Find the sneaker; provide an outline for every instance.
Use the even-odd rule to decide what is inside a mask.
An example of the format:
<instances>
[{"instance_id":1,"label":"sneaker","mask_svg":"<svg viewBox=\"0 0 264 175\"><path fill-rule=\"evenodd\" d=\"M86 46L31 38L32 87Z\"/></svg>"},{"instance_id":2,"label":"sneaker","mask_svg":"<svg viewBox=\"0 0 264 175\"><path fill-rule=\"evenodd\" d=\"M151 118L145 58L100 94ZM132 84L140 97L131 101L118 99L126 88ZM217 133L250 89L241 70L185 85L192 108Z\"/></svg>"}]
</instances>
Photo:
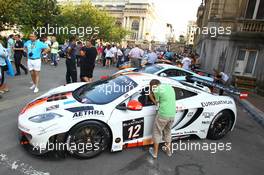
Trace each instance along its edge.
<instances>
[{"instance_id":1,"label":"sneaker","mask_svg":"<svg viewBox=\"0 0 264 175\"><path fill-rule=\"evenodd\" d=\"M35 84L33 84L30 88L31 90L35 89Z\"/></svg>"},{"instance_id":2,"label":"sneaker","mask_svg":"<svg viewBox=\"0 0 264 175\"><path fill-rule=\"evenodd\" d=\"M154 149L151 147L150 146L149 151L150 155L155 159L157 159L157 157L154 153Z\"/></svg>"},{"instance_id":3,"label":"sneaker","mask_svg":"<svg viewBox=\"0 0 264 175\"><path fill-rule=\"evenodd\" d=\"M162 145L162 149L167 155L167 156L171 157L172 155L172 153L169 147L165 145L163 147Z\"/></svg>"},{"instance_id":4,"label":"sneaker","mask_svg":"<svg viewBox=\"0 0 264 175\"><path fill-rule=\"evenodd\" d=\"M49 64L52 66L55 64L53 63Z\"/></svg>"},{"instance_id":5,"label":"sneaker","mask_svg":"<svg viewBox=\"0 0 264 175\"><path fill-rule=\"evenodd\" d=\"M36 87L35 86L34 93L38 93L39 91L40 90Z\"/></svg>"}]
</instances>

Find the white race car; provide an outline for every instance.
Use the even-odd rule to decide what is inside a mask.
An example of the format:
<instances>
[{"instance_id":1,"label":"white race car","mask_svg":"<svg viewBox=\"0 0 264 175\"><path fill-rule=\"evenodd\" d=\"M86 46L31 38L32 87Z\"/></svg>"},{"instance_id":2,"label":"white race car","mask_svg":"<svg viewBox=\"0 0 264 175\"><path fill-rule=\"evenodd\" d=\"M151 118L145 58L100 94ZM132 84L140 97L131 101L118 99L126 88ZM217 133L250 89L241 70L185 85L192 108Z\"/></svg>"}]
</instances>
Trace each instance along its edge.
<instances>
[{"instance_id":1,"label":"white race car","mask_svg":"<svg viewBox=\"0 0 264 175\"><path fill-rule=\"evenodd\" d=\"M164 77L168 77L178 81L186 81L186 76L192 76L208 81L212 82L215 80L211 77L207 76L202 76L198 74L173 65L165 64L152 64L154 65L149 65L140 69L136 68L127 68L119 71L114 74L115 75L119 75L128 72L136 72L147 73L156 75Z\"/></svg>"},{"instance_id":2,"label":"white race car","mask_svg":"<svg viewBox=\"0 0 264 175\"><path fill-rule=\"evenodd\" d=\"M153 79L157 79L172 86L175 90L176 94L176 106L177 111L174 123L171 129L173 139L194 135L200 138L219 139L225 136L229 131L233 129L236 121L237 112L235 103L233 99L227 96L220 96L213 94L204 91L202 87L186 82L181 83L171 79L143 73L127 73L127 74L104 80L100 80L90 84L82 83L76 83L58 87L46 93L28 104L21 112L18 119L18 126L21 133L21 143L34 154L43 154L51 150L55 150L65 149L62 145L66 145L66 149L72 154L80 158L90 158L99 154L108 147L112 152L121 150L124 148L142 146L152 144L152 127L156 112L156 107L150 100L148 95L149 91L149 82Z\"/></svg>"}]
</instances>

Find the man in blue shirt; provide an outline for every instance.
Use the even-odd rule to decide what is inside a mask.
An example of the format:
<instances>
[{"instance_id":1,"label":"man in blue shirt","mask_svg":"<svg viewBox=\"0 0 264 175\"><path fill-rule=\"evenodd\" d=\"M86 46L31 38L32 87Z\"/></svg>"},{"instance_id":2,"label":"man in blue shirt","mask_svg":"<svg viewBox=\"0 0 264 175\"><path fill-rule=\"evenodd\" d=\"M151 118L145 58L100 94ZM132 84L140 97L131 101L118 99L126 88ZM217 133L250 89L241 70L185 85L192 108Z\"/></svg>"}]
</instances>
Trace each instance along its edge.
<instances>
[{"instance_id":1,"label":"man in blue shirt","mask_svg":"<svg viewBox=\"0 0 264 175\"><path fill-rule=\"evenodd\" d=\"M155 51L151 50L147 55L147 64L150 65L155 64L156 60L157 62L158 57Z\"/></svg>"},{"instance_id":2,"label":"man in blue shirt","mask_svg":"<svg viewBox=\"0 0 264 175\"><path fill-rule=\"evenodd\" d=\"M35 34L30 34L29 38L30 38L24 45L25 48L27 52L28 64L28 70L30 71L33 84L33 85L29 88L33 90L34 88L34 93L36 93L40 90L38 89L39 81L39 75L41 68L41 54L44 53L44 54L48 52L49 51L48 46L44 43L38 40Z\"/></svg>"}]
</instances>

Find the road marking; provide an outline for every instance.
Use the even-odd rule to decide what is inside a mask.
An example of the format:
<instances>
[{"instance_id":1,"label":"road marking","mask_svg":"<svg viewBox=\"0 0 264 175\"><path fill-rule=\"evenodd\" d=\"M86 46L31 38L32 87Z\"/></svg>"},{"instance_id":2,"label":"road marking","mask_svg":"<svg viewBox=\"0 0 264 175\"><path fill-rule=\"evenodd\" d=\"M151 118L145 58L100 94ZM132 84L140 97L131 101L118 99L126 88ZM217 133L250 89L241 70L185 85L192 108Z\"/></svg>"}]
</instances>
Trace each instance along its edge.
<instances>
[{"instance_id":1,"label":"road marking","mask_svg":"<svg viewBox=\"0 0 264 175\"><path fill-rule=\"evenodd\" d=\"M7 155L5 154L0 153L0 165L5 167L14 171L16 171L25 175L50 175L50 173L49 172L45 172L39 171L35 169L31 166L22 162L19 160L14 161L9 159Z\"/></svg>"}]
</instances>

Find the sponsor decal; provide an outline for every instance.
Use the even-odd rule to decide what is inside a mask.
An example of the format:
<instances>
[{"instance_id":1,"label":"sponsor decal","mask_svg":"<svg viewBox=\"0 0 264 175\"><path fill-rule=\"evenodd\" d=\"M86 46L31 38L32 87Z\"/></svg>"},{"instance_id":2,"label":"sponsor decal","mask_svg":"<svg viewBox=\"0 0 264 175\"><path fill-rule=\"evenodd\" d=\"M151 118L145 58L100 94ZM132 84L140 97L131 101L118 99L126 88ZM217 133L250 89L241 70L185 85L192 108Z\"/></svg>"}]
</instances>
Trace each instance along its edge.
<instances>
[{"instance_id":1,"label":"sponsor decal","mask_svg":"<svg viewBox=\"0 0 264 175\"><path fill-rule=\"evenodd\" d=\"M195 112L189 112L187 115L187 117L192 117L194 113Z\"/></svg>"},{"instance_id":2,"label":"sponsor decal","mask_svg":"<svg viewBox=\"0 0 264 175\"><path fill-rule=\"evenodd\" d=\"M184 131L184 134L196 134L198 132L196 131Z\"/></svg>"},{"instance_id":3,"label":"sponsor decal","mask_svg":"<svg viewBox=\"0 0 264 175\"><path fill-rule=\"evenodd\" d=\"M66 105L76 103L76 100L68 100L70 101L66 101L62 104Z\"/></svg>"},{"instance_id":4,"label":"sponsor decal","mask_svg":"<svg viewBox=\"0 0 264 175\"><path fill-rule=\"evenodd\" d=\"M225 104L232 104L232 101L230 100L221 100L219 101L215 101L207 102L203 102L201 103L202 107L213 106Z\"/></svg>"},{"instance_id":5,"label":"sponsor decal","mask_svg":"<svg viewBox=\"0 0 264 175\"><path fill-rule=\"evenodd\" d=\"M53 105L46 108L46 111L54 110L55 109L59 108L59 107L58 103L57 105Z\"/></svg>"},{"instance_id":6,"label":"sponsor decal","mask_svg":"<svg viewBox=\"0 0 264 175\"><path fill-rule=\"evenodd\" d=\"M202 124L210 124L210 121L202 121Z\"/></svg>"},{"instance_id":7,"label":"sponsor decal","mask_svg":"<svg viewBox=\"0 0 264 175\"><path fill-rule=\"evenodd\" d=\"M85 110L87 111L82 111L76 112L74 113L73 118L80 117L84 117L90 115L104 115L104 112L101 110Z\"/></svg>"},{"instance_id":8,"label":"sponsor decal","mask_svg":"<svg viewBox=\"0 0 264 175\"><path fill-rule=\"evenodd\" d=\"M205 112L201 115L205 118L211 118L209 117L214 116L214 112Z\"/></svg>"},{"instance_id":9,"label":"sponsor decal","mask_svg":"<svg viewBox=\"0 0 264 175\"><path fill-rule=\"evenodd\" d=\"M144 129L144 119L143 117L141 118L130 120L124 121L123 124L123 142L130 140L137 139L143 137Z\"/></svg>"}]
</instances>

